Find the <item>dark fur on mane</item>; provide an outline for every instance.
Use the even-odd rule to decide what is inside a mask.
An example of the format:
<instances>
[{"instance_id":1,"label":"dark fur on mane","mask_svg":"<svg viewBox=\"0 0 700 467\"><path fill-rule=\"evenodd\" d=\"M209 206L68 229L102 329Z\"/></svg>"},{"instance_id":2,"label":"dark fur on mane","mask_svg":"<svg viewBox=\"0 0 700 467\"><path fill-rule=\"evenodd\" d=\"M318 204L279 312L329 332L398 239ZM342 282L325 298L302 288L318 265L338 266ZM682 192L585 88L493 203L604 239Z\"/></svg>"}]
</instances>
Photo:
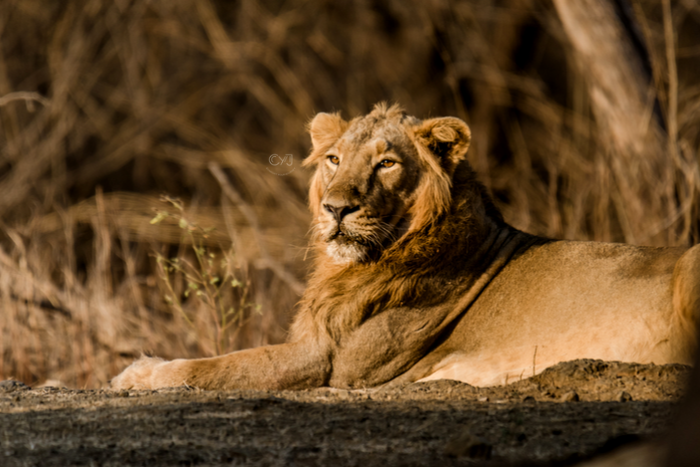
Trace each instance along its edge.
<instances>
[{"instance_id":1,"label":"dark fur on mane","mask_svg":"<svg viewBox=\"0 0 700 467\"><path fill-rule=\"evenodd\" d=\"M429 306L442 300L451 282L457 280L475 256L492 230L505 225L502 217L483 185L476 180L474 172L467 162L463 161L455 171L451 192L451 207L438 220L419 230L409 232L384 251L377 260L364 263L336 264L325 255L323 244L318 246L315 269L311 276L304 296L299 304L299 313L291 334L292 341L298 338L301 330L308 332L308 320L324 323L325 329L319 331L337 342L341 335L356 327L381 309L406 305L413 307Z\"/></svg>"}]
</instances>

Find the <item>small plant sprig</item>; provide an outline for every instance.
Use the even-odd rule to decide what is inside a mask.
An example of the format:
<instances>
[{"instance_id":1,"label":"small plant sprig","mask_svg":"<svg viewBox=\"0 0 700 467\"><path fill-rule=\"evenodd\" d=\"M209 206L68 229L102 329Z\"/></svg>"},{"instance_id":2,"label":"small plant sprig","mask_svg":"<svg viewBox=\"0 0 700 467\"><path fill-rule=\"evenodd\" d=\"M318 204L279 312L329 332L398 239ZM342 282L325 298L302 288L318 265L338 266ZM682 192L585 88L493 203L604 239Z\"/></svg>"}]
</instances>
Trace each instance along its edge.
<instances>
[{"instance_id":1,"label":"small plant sprig","mask_svg":"<svg viewBox=\"0 0 700 467\"><path fill-rule=\"evenodd\" d=\"M157 251L155 254L159 276L165 288L166 293L164 299L176 312L180 314L191 328L195 329L195 324L183 303L192 300L203 305L209 311L215 330L215 336L211 336L218 356L230 351L227 344L230 340L250 316L251 312L260 313L260 305L247 301L249 282L241 279L241 273L236 271L235 252L232 248L226 251L222 250L218 253L204 245L213 229L202 227L186 218L184 204L178 199L163 195L161 199L174 207L176 212L172 213L165 210L157 210L154 218L149 223L156 225L168 219L174 221L183 232L183 240L190 245L195 258L194 263L185 257L168 258ZM178 292L175 283L179 275L184 281L184 290Z\"/></svg>"}]
</instances>

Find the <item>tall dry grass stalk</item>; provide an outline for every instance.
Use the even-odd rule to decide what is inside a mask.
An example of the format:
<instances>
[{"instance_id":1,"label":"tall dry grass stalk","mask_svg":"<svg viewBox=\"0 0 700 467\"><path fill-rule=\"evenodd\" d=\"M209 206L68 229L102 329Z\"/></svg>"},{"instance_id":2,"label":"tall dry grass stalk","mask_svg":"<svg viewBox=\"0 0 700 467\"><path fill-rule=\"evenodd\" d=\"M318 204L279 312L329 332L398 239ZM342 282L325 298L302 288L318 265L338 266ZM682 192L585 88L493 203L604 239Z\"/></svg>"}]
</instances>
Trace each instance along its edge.
<instances>
[{"instance_id":1,"label":"tall dry grass stalk","mask_svg":"<svg viewBox=\"0 0 700 467\"><path fill-rule=\"evenodd\" d=\"M611 8L603 15L615 37L637 37L620 44L623 58L601 63L602 53L584 54L586 41L601 48L600 31L586 28L586 16L567 15L562 6L529 0L340 2L181 0L89 0L58 2L46 0L3 0L0 11L0 378L16 377L31 384L54 378L74 387L99 387L143 350L168 358L211 355L217 351L204 337L217 330L194 300L184 299L188 315L199 319L194 329L166 305L154 254L185 258L192 251L176 222L149 223L163 193L185 200L188 220L213 230L206 247L234 252L262 314L248 321L228 347L240 348L283 341L293 307L301 292L308 264L304 260L309 216L305 208L307 176L299 164L309 147L304 125L316 111L342 110L346 116L364 113L378 100L398 101L416 116L455 115L468 121L474 133L470 159L513 225L546 236L659 245L685 245L699 240L700 72L700 6L693 2L623 1L626 13ZM602 96L621 96L632 83L606 80L634 60L643 70L633 76L633 114L619 114L614 99L607 114ZM270 164L271 154L293 154L289 174ZM641 147L638 134L653 140ZM611 132L611 120L623 129Z\"/></svg>"}]
</instances>

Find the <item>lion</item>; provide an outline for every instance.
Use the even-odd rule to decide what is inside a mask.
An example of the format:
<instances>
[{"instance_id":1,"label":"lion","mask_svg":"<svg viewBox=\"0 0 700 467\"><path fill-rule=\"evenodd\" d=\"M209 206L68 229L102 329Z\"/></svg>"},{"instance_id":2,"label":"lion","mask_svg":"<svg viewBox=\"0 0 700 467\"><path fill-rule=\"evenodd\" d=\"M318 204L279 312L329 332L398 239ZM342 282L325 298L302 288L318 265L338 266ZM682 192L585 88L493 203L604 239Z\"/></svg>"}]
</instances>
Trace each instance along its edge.
<instances>
[{"instance_id":1,"label":"lion","mask_svg":"<svg viewBox=\"0 0 700 467\"><path fill-rule=\"evenodd\" d=\"M310 186L314 267L286 343L243 350L212 358L165 360L142 357L110 382L114 389L150 389L185 385L205 389L298 389L322 387L357 389L450 378L476 386L492 386L534 375L559 362L583 358L645 363L689 363L695 344L694 328L700 309L700 244L689 249L640 247L630 245L548 239L522 232L507 224L466 159L472 135L466 123L454 117L420 119L409 116L397 105L378 104L368 115L347 121L338 114L318 113L308 125L313 147L303 165L316 168Z\"/></svg>"}]
</instances>

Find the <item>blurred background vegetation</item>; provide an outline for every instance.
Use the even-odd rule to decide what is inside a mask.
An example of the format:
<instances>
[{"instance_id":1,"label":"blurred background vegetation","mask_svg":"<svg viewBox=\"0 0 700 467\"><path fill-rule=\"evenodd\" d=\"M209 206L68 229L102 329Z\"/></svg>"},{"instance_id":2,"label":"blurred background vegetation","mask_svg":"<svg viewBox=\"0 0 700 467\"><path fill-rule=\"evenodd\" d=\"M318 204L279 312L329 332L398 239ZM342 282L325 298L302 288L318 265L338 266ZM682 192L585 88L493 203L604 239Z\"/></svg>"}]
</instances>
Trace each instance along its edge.
<instances>
[{"instance_id":1,"label":"blurred background vegetation","mask_svg":"<svg viewBox=\"0 0 700 467\"><path fill-rule=\"evenodd\" d=\"M379 100L401 103L411 115L422 117L449 115L465 119L474 131L469 158L512 225L537 234L578 240L623 241L646 245L687 245L699 241L700 137L700 1L567 0L401 0L342 2L294 0L2 0L0 8L0 379L13 377L33 385L54 379L73 387L100 387L143 351L167 358L207 356L246 347L282 342L311 263L305 258L309 215L305 206L309 172L299 166L310 145L304 126L317 111L342 111L346 118L365 113ZM209 274L232 278L219 299L235 313L236 325L222 330L221 320L196 293L185 293L194 281L172 271L169 284L162 281L164 259L193 263L210 257ZM271 154L293 155L289 174L270 164ZM164 194L182 200L182 212L159 198ZM172 306L171 288L181 309Z\"/></svg>"}]
</instances>

